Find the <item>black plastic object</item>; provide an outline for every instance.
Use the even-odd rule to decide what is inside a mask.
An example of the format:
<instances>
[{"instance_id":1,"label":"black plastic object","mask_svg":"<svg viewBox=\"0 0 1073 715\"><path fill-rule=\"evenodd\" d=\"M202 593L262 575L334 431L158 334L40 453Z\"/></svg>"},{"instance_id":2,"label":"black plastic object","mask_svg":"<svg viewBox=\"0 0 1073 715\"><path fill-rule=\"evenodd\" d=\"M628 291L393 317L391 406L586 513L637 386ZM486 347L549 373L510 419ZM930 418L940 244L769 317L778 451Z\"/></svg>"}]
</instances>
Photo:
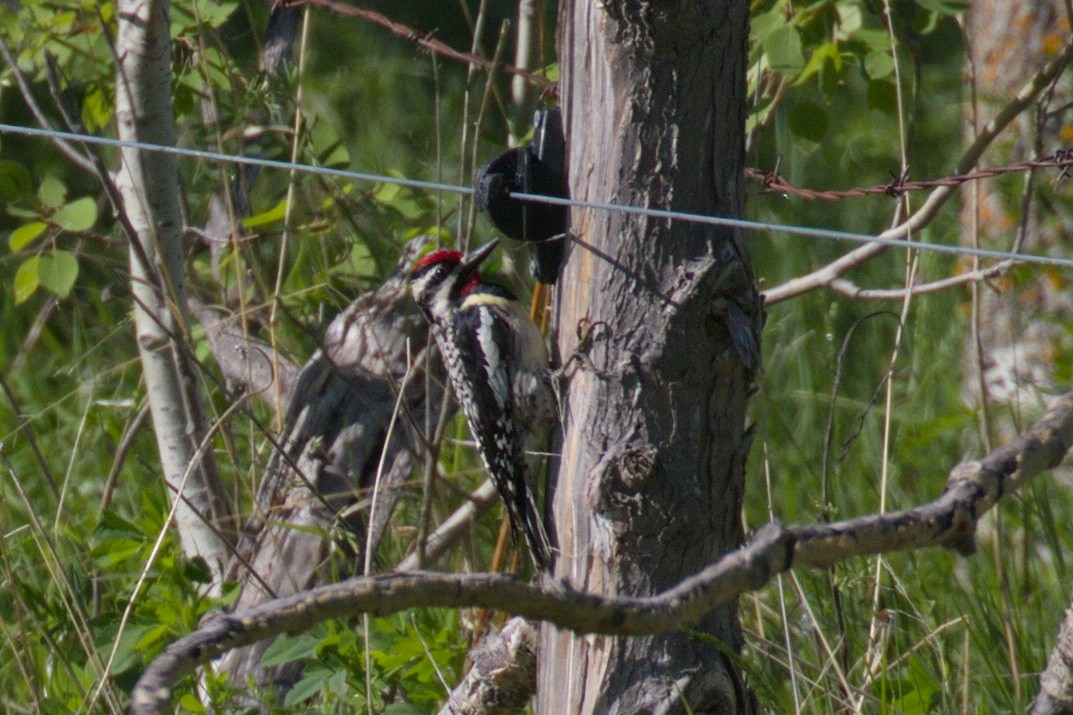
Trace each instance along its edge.
<instances>
[{"instance_id":1,"label":"black plastic object","mask_svg":"<svg viewBox=\"0 0 1073 715\"><path fill-rule=\"evenodd\" d=\"M530 144L503 152L480 168L475 179L475 196L477 207L488 215L494 226L508 238L537 243L533 274L540 283L553 284L557 278L563 255L568 212L566 206L522 200L512 196L513 192L567 198L568 194L565 172L565 142L560 111L553 107L538 109L534 118L534 138Z\"/></svg>"}]
</instances>

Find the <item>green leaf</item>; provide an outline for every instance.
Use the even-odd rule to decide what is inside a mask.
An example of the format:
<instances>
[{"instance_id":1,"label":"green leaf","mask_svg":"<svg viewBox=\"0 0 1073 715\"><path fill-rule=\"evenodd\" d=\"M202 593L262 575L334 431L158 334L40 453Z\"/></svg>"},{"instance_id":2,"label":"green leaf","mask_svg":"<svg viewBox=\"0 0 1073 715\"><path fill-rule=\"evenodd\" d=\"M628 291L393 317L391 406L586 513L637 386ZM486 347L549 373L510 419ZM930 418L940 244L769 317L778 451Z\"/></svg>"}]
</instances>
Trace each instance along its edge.
<instances>
[{"instance_id":1,"label":"green leaf","mask_svg":"<svg viewBox=\"0 0 1073 715\"><path fill-rule=\"evenodd\" d=\"M184 558L182 562L183 574L190 582L203 584L211 582L211 571L205 559L199 555L192 558Z\"/></svg>"},{"instance_id":2,"label":"green leaf","mask_svg":"<svg viewBox=\"0 0 1073 715\"><path fill-rule=\"evenodd\" d=\"M38 269L39 257L33 256L22 263L17 270L14 280L14 296L16 304L22 303L35 293L39 286Z\"/></svg>"},{"instance_id":3,"label":"green leaf","mask_svg":"<svg viewBox=\"0 0 1073 715\"><path fill-rule=\"evenodd\" d=\"M40 285L47 289L61 299L68 297L78 275L79 269L78 261L74 254L68 251L58 250L40 256L37 268L37 276Z\"/></svg>"},{"instance_id":4,"label":"green leaf","mask_svg":"<svg viewBox=\"0 0 1073 715\"><path fill-rule=\"evenodd\" d=\"M309 130L310 142L319 162L325 166L344 166L350 163L349 153L338 134L327 124L323 122L317 122Z\"/></svg>"},{"instance_id":5,"label":"green leaf","mask_svg":"<svg viewBox=\"0 0 1073 715\"><path fill-rule=\"evenodd\" d=\"M179 704L182 709L181 711L199 714L206 712L205 708L195 694L187 692L180 699Z\"/></svg>"},{"instance_id":6,"label":"green leaf","mask_svg":"<svg viewBox=\"0 0 1073 715\"><path fill-rule=\"evenodd\" d=\"M217 3L209 0L200 0L197 4L197 12L202 22L207 24L213 28L217 28L226 22L235 11L238 6L237 1L226 1Z\"/></svg>"},{"instance_id":7,"label":"green leaf","mask_svg":"<svg viewBox=\"0 0 1073 715\"><path fill-rule=\"evenodd\" d=\"M917 4L926 9L944 15L955 15L969 10L969 4L968 0L916 0Z\"/></svg>"},{"instance_id":8,"label":"green leaf","mask_svg":"<svg viewBox=\"0 0 1073 715\"><path fill-rule=\"evenodd\" d=\"M392 183L383 183L375 186L372 195L373 200L386 205L391 205L396 199L401 192L403 187L401 185Z\"/></svg>"},{"instance_id":9,"label":"green leaf","mask_svg":"<svg viewBox=\"0 0 1073 715\"><path fill-rule=\"evenodd\" d=\"M844 39L852 35L861 29L863 25L863 14L860 6L858 0L843 0L835 7L839 18L838 31L841 39Z\"/></svg>"},{"instance_id":10,"label":"green leaf","mask_svg":"<svg viewBox=\"0 0 1073 715\"><path fill-rule=\"evenodd\" d=\"M114 103L100 87L95 87L87 92L83 102L81 116L88 131L93 131L107 126L111 119Z\"/></svg>"},{"instance_id":11,"label":"green leaf","mask_svg":"<svg viewBox=\"0 0 1073 715\"><path fill-rule=\"evenodd\" d=\"M384 710L385 715L418 715L428 711L427 708L420 708L416 703L400 702L396 702L388 705Z\"/></svg>"},{"instance_id":12,"label":"green leaf","mask_svg":"<svg viewBox=\"0 0 1073 715\"><path fill-rule=\"evenodd\" d=\"M293 686L291 690L286 695L284 703L285 708L293 708L307 699L320 692L322 686L329 676L327 672L320 671L309 674Z\"/></svg>"},{"instance_id":13,"label":"green leaf","mask_svg":"<svg viewBox=\"0 0 1073 715\"><path fill-rule=\"evenodd\" d=\"M145 543L141 540L123 539L115 538L107 541L93 548L89 553L98 567L107 568L117 565L137 555Z\"/></svg>"},{"instance_id":14,"label":"green leaf","mask_svg":"<svg viewBox=\"0 0 1073 715\"><path fill-rule=\"evenodd\" d=\"M10 160L0 160L0 202L11 202L31 193L33 188L33 182L30 173L21 163Z\"/></svg>"},{"instance_id":15,"label":"green leaf","mask_svg":"<svg viewBox=\"0 0 1073 715\"><path fill-rule=\"evenodd\" d=\"M765 41L764 47L768 57L768 63L772 70L789 75L796 74L802 71L805 63L801 39L797 29L790 25L786 25L772 32Z\"/></svg>"},{"instance_id":16,"label":"green leaf","mask_svg":"<svg viewBox=\"0 0 1073 715\"><path fill-rule=\"evenodd\" d=\"M314 657L322 638L313 636L307 633L295 636L282 635L275 640L264 652L261 659L261 665L265 667L277 666L298 660Z\"/></svg>"},{"instance_id":17,"label":"green leaf","mask_svg":"<svg viewBox=\"0 0 1073 715\"><path fill-rule=\"evenodd\" d=\"M790 108L788 114L789 125L792 132L798 136L816 142L821 142L827 132L828 124L827 112L823 106L813 101L803 101Z\"/></svg>"},{"instance_id":18,"label":"green leaf","mask_svg":"<svg viewBox=\"0 0 1073 715\"><path fill-rule=\"evenodd\" d=\"M820 72L829 61L836 72L842 72L842 58L839 50L839 46L835 43L824 43L814 50L807 64L794 84L799 85Z\"/></svg>"},{"instance_id":19,"label":"green leaf","mask_svg":"<svg viewBox=\"0 0 1073 715\"><path fill-rule=\"evenodd\" d=\"M764 44L773 33L787 25L787 21L784 13L781 7L770 10L767 12L758 14L752 17L750 24L750 31L752 43Z\"/></svg>"},{"instance_id":20,"label":"green leaf","mask_svg":"<svg viewBox=\"0 0 1073 715\"><path fill-rule=\"evenodd\" d=\"M560 68L558 62L554 62L541 69L537 70L537 74L542 74L549 80L553 82L558 82L560 78Z\"/></svg>"},{"instance_id":21,"label":"green leaf","mask_svg":"<svg viewBox=\"0 0 1073 715\"><path fill-rule=\"evenodd\" d=\"M100 520L95 530L95 534L107 536L120 535L130 537L145 537L146 533L133 522L110 509L105 509L100 515Z\"/></svg>"},{"instance_id":22,"label":"green leaf","mask_svg":"<svg viewBox=\"0 0 1073 715\"><path fill-rule=\"evenodd\" d=\"M31 223L21 226L12 232L9 237L9 246L11 251L18 251L30 244L44 232L48 227L47 223L36 221Z\"/></svg>"},{"instance_id":23,"label":"green leaf","mask_svg":"<svg viewBox=\"0 0 1073 715\"><path fill-rule=\"evenodd\" d=\"M58 179L51 175L47 175L42 181L38 189L38 197L43 205L48 208L54 208L59 207L64 203L67 193L67 187Z\"/></svg>"},{"instance_id":24,"label":"green leaf","mask_svg":"<svg viewBox=\"0 0 1073 715\"><path fill-rule=\"evenodd\" d=\"M884 80L877 80L869 83L867 94L867 106L871 109L875 109L890 115L894 115L897 107L896 88L892 82Z\"/></svg>"},{"instance_id":25,"label":"green leaf","mask_svg":"<svg viewBox=\"0 0 1073 715\"><path fill-rule=\"evenodd\" d=\"M890 35L884 30L864 28L854 33L852 37L854 43L862 44L872 51L880 51L884 50L889 52L891 45Z\"/></svg>"},{"instance_id":26,"label":"green leaf","mask_svg":"<svg viewBox=\"0 0 1073 715\"><path fill-rule=\"evenodd\" d=\"M350 252L349 260L344 261L339 265L358 275L374 277L377 271L377 263L372 253L366 243L355 241Z\"/></svg>"},{"instance_id":27,"label":"green leaf","mask_svg":"<svg viewBox=\"0 0 1073 715\"><path fill-rule=\"evenodd\" d=\"M895 62L889 51L883 50L877 50L867 54L864 61L864 67L865 71L870 78L874 80L882 79L890 75L893 71L895 66Z\"/></svg>"},{"instance_id":28,"label":"green leaf","mask_svg":"<svg viewBox=\"0 0 1073 715\"><path fill-rule=\"evenodd\" d=\"M96 201L90 197L83 197L58 209L51 218L56 223L66 231L74 233L86 231L93 227L97 218L97 210Z\"/></svg>"},{"instance_id":29,"label":"green leaf","mask_svg":"<svg viewBox=\"0 0 1073 715\"><path fill-rule=\"evenodd\" d=\"M256 215L245 218L242 222L243 227L249 229L283 220L286 213L286 200L285 198L269 210Z\"/></svg>"}]
</instances>

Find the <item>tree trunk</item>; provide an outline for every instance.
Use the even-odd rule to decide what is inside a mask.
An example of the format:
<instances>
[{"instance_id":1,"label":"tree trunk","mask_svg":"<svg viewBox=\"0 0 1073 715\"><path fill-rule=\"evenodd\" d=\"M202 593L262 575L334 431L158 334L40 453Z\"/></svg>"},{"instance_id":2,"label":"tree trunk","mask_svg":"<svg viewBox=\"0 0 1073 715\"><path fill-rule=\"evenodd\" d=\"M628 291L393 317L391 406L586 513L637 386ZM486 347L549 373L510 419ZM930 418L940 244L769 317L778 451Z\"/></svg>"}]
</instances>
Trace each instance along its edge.
<instances>
[{"instance_id":1,"label":"tree trunk","mask_svg":"<svg viewBox=\"0 0 1073 715\"><path fill-rule=\"evenodd\" d=\"M227 499L215 468L211 441L206 443L206 428L199 375L188 341L178 170L176 156L124 147L116 182L123 199L123 208L138 237L130 246L131 282L135 328L163 473L175 508L176 522L184 554L205 559L217 589L230 551L220 529L229 527ZM171 98L171 63L167 0L124 0L118 4L116 111L119 139L172 146L176 143Z\"/></svg>"},{"instance_id":2,"label":"tree trunk","mask_svg":"<svg viewBox=\"0 0 1073 715\"><path fill-rule=\"evenodd\" d=\"M553 501L559 556L555 574L577 588L600 594L647 595L675 584L742 542L740 511L749 434L743 422L755 368L762 313L740 233L732 229L575 208L566 264L556 293L556 342L564 361L578 348L579 331L594 339L587 355L592 365L578 365L564 390L562 455ZM743 216L743 141L749 4L743 0L651 4L619 1L564 3L561 18L561 58L572 197L577 199L734 217ZM743 712L751 708L736 668L712 642L717 639L734 652L742 646L735 602L710 614L696 629L707 636L683 634L641 638L580 637L548 627L542 628L537 706L540 713L637 712Z\"/></svg>"}]
</instances>

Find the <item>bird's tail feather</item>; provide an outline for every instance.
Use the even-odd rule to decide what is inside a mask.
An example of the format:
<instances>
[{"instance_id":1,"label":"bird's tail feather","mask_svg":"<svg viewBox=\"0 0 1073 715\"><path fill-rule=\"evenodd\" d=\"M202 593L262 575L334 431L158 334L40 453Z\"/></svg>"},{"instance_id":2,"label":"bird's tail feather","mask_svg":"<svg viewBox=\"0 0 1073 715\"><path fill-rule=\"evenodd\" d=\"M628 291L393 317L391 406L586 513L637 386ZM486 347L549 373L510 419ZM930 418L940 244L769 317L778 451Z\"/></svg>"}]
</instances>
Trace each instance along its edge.
<instances>
[{"instance_id":1,"label":"bird's tail feather","mask_svg":"<svg viewBox=\"0 0 1073 715\"><path fill-rule=\"evenodd\" d=\"M518 508L522 517L524 533L535 567L542 572L551 570L554 551L533 496L529 490L525 490L524 494L519 495L518 502Z\"/></svg>"}]
</instances>

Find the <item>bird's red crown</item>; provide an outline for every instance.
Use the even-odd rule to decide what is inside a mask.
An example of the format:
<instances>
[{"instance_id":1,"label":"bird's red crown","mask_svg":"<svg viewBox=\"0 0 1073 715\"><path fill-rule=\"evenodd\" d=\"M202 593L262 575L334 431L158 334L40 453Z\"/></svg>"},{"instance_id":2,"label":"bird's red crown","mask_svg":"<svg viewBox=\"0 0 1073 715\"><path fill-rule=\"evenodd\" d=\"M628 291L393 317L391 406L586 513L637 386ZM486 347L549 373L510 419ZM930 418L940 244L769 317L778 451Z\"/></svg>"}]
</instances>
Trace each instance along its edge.
<instances>
[{"instance_id":1,"label":"bird's red crown","mask_svg":"<svg viewBox=\"0 0 1073 715\"><path fill-rule=\"evenodd\" d=\"M411 273L414 273L425 267L440 263L449 263L456 264L462 261L463 255L460 251L452 249L440 249L431 253L416 261L411 269Z\"/></svg>"},{"instance_id":2,"label":"bird's red crown","mask_svg":"<svg viewBox=\"0 0 1073 715\"><path fill-rule=\"evenodd\" d=\"M411 276L414 276L424 268L443 263L453 266L461 262L463 258L463 253L453 249L439 249L427 255L415 262L411 270ZM480 283L481 277L479 271L474 270L460 290L460 295L465 295L475 288Z\"/></svg>"}]
</instances>

